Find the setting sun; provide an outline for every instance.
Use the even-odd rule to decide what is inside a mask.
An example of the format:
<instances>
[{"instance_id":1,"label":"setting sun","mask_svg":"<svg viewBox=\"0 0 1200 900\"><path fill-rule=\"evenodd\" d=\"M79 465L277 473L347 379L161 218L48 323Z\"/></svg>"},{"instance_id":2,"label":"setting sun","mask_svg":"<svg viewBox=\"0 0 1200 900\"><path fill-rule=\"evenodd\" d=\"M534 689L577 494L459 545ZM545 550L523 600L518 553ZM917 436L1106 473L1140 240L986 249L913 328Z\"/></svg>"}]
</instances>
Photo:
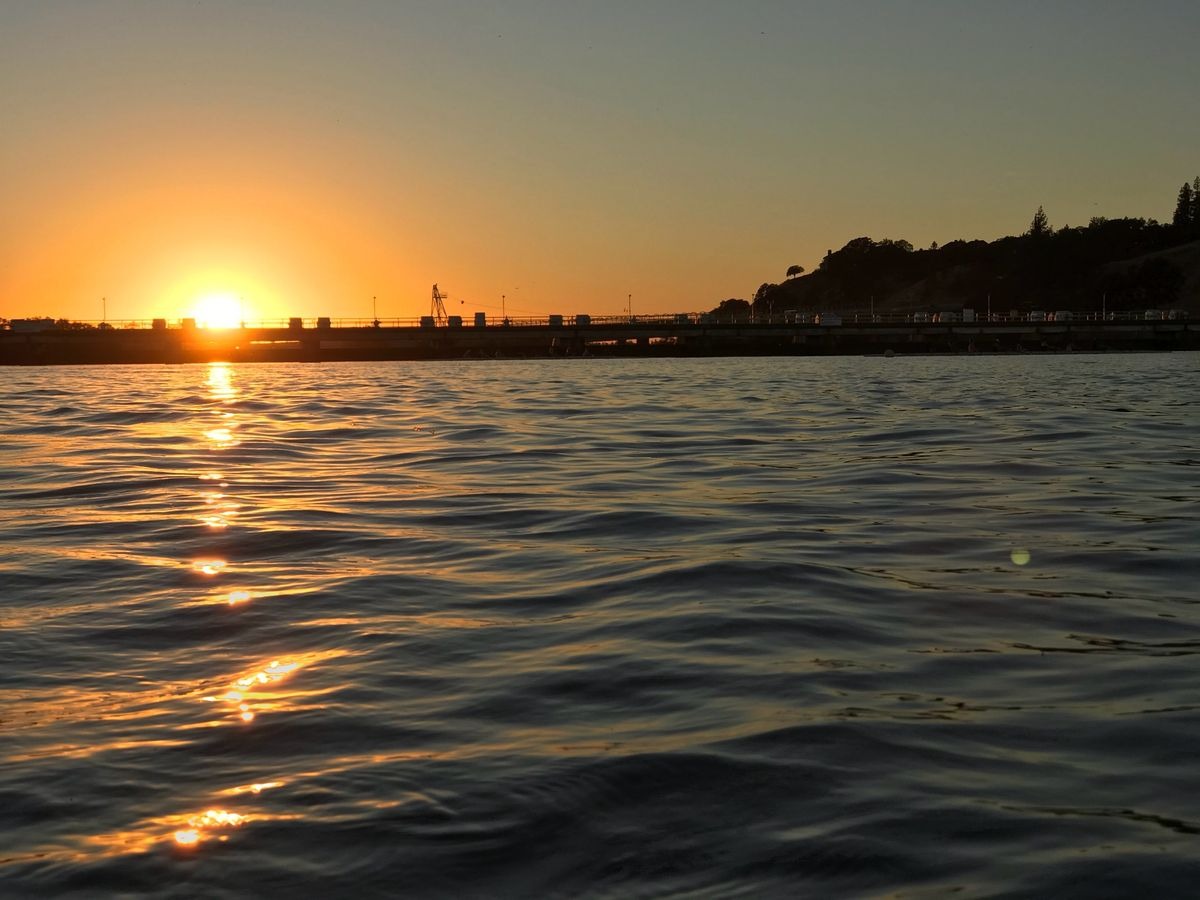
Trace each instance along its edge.
<instances>
[{"instance_id":1,"label":"setting sun","mask_svg":"<svg viewBox=\"0 0 1200 900\"><path fill-rule=\"evenodd\" d=\"M229 292L215 292L202 295L196 300L191 313L200 327L213 329L236 328L244 321L244 313L241 298Z\"/></svg>"}]
</instances>

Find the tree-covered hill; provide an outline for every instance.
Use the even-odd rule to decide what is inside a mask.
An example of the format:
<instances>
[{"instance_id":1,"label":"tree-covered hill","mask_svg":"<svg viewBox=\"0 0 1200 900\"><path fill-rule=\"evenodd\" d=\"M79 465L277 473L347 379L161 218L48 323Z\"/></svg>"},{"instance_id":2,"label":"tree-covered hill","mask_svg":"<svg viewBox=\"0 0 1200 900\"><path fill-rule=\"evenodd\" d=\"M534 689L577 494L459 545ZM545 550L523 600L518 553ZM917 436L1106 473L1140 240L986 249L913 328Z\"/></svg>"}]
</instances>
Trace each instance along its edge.
<instances>
[{"instance_id":1,"label":"tree-covered hill","mask_svg":"<svg viewBox=\"0 0 1200 900\"><path fill-rule=\"evenodd\" d=\"M788 310L906 312L970 308L1000 312L1046 309L1097 310L1101 309L1180 308L1200 313L1200 179L1181 188L1170 224L1140 218L1094 219L1086 226L1053 229L1040 207L1025 234L990 241L958 240L917 250L905 240L856 238L837 251L829 251L814 272L805 275L798 265L786 269L786 281L760 285L752 304L756 314L778 314ZM725 301L719 309L732 310L735 301Z\"/></svg>"}]
</instances>

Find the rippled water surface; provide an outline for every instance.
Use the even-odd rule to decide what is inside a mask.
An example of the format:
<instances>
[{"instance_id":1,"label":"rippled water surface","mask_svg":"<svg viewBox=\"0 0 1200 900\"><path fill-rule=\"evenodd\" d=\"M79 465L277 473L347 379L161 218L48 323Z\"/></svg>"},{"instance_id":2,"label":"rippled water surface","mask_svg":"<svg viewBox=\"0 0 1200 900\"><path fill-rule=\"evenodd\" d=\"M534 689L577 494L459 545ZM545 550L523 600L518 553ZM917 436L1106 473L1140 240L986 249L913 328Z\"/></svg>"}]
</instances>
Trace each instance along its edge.
<instances>
[{"instance_id":1,"label":"rippled water surface","mask_svg":"<svg viewBox=\"0 0 1200 900\"><path fill-rule=\"evenodd\" d=\"M539 897L1012 896L1184 896L1200 880L1200 587L1200 357L1169 355L432 363L6 369L0 420L0 895Z\"/></svg>"}]
</instances>

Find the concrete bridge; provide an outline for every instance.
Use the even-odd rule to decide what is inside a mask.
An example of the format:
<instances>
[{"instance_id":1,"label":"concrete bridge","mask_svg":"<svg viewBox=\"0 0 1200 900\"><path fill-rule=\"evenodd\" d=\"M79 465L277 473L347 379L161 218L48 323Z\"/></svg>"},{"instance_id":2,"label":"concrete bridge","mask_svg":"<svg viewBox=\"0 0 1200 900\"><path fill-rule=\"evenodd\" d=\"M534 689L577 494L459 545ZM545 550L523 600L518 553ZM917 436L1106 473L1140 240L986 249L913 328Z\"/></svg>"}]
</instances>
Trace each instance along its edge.
<instances>
[{"instance_id":1,"label":"concrete bridge","mask_svg":"<svg viewBox=\"0 0 1200 900\"><path fill-rule=\"evenodd\" d=\"M161 320L148 327L97 327L70 323L28 331L0 330L0 364L153 363L228 361L307 361L575 356L834 355L1050 351L1200 350L1200 321L1116 317L1062 321L919 322L887 320L882 317L841 318L839 322L751 322L717 323L699 315L680 315L650 317L556 317L476 325L394 324L292 319L285 323L218 329L199 328L189 323L169 328Z\"/></svg>"}]
</instances>

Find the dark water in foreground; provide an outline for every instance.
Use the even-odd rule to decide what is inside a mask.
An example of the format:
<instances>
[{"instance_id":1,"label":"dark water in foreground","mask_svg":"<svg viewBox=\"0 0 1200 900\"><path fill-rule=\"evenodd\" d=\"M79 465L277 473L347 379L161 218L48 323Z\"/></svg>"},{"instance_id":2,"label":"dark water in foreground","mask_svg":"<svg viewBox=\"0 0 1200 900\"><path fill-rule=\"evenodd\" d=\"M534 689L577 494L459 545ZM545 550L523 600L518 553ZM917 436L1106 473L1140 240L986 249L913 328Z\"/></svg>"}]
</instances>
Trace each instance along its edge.
<instances>
[{"instance_id":1,"label":"dark water in foreground","mask_svg":"<svg viewBox=\"0 0 1200 900\"><path fill-rule=\"evenodd\" d=\"M1200 356L1181 355L794 359L9 369L0 417L0 895L547 897L997 896L1184 896L1200 884L1200 589Z\"/></svg>"}]
</instances>

